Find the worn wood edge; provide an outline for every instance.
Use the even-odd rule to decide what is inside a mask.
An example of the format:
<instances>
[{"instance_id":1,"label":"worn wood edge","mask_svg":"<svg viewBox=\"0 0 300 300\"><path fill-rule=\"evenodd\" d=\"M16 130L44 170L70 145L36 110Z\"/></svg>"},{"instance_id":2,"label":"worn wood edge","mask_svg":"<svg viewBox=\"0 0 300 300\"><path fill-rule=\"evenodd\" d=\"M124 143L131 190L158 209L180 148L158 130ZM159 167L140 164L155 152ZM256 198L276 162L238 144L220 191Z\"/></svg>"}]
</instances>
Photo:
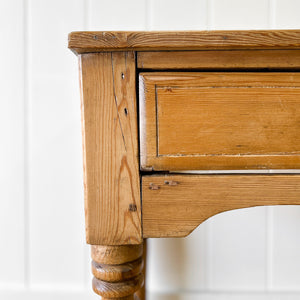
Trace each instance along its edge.
<instances>
[{"instance_id":1,"label":"worn wood edge","mask_svg":"<svg viewBox=\"0 0 300 300\"><path fill-rule=\"evenodd\" d=\"M137 260L137 259L143 255L143 244L139 244L137 245L129 245L111 246L91 245L91 256L94 261L101 264L114 265L118 265Z\"/></svg>"},{"instance_id":2,"label":"worn wood edge","mask_svg":"<svg viewBox=\"0 0 300 300\"><path fill-rule=\"evenodd\" d=\"M140 170L145 171L151 171L154 169L151 167L147 167L148 163L148 156L146 155L147 151L147 139L148 141L147 134L148 134L146 120L147 113L146 112L146 102L145 104L146 96L145 83L144 76L139 76L139 128L140 148L139 147L140 153Z\"/></svg>"},{"instance_id":3,"label":"worn wood edge","mask_svg":"<svg viewBox=\"0 0 300 300\"><path fill-rule=\"evenodd\" d=\"M131 295L133 296L134 293L139 290L144 283L144 279L143 274L138 274L138 275L125 281L119 282L109 282L100 280L95 277L93 279L92 284L94 292L104 298L116 298L120 299L123 297L127 297Z\"/></svg>"},{"instance_id":4,"label":"worn wood edge","mask_svg":"<svg viewBox=\"0 0 300 300\"><path fill-rule=\"evenodd\" d=\"M142 287L137 291L135 295L141 300L146 300L146 286L147 278L146 280L147 260L147 239L144 239L143 242L143 268L142 272L144 277L144 283Z\"/></svg>"},{"instance_id":5,"label":"worn wood edge","mask_svg":"<svg viewBox=\"0 0 300 300\"><path fill-rule=\"evenodd\" d=\"M168 50L208 50L237 49L300 49L300 30L249 30L227 31L222 31L129 31L83 31L71 32L68 37L68 47L76 54L93 52L134 50L139 51Z\"/></svg>"},{"instance_id":6,"label":"worn wood edge","mask_svg":"<svg viewBox=\"0 0 300 300\"><path fill-rule=\"evenodd\" d=\"M179 80L181 85L190 86L194 86L196 81L198 86L207 86L207 84L211 84L214 86L224 86L224 84L234 87L245 86L245 81L241 75L244 74L247 76L247 81L257 87L262 87L267 86L269 81L273 83L276 77L286 76L284 81L278 81L278 84L283 87L300 87L300 79L299 72L283 72L279 71L269 72L245 72L247 71L239 72L228 72L224 71L222 72L218 71L206 72L197 71L193 72L179 71L169 71L163 72L159 71L155 72L139 72L139 77L142 77L144 82L144 88L148 87L148 85L152 85L152 87L156 84L157 86L170 85L172 84L177 85ZM286 75L294 76L293 81ZM265 81L258 80L258 77L263 78ZM200 75L202 83L198 80ZM209 79L213 76L213 79Z\"/></svg>"},{"instance_id":7,"label":"worn wood edge","mask_svg":"<svg viewBox=\"0 0 300 300\"><path fill-rule=\"evenodd\" d=\"M104 281L115 282L124 280L129 279L136 276L142 272L143 268L143 259L141 256L140 258L134 261L125 263L120 265L110 265L100 264L94 261L92 261L92 272L95 277L99 279Z\"/></svg>"},{"instance_id":8,"label":"worn wood edge","mask_svg":"<svg viewBox=\"0 0 300 300\"><path fill-rule=\"evenodd\" d=\"M221 50L223 51L213 50L189 51L188 53L185 51L141 51L137 52L137 68L141 69L156 70L168 70L177 69L181 70L185 69L192 70L217 70L228 70L226 69L235 70L254 70L258 69L279 70L296 70L300 68L300 51L296 49L288 50L249 50L246 49L242 50Z\"/></svg>"},{"instance_id":9,"label":"worn wood edge","mask_svg":"<svg viewBox=\"0 0 300 300\"><path fill-rule=\"evenodd\" d=\"M239 155L209 156L202 155L196 156L161 156L161 157L146 155L141 155L141 162L144 162L141 166L141 171L171 171L176 172L180 171L203 170L266 170L270 169L281 170L289 169L292 170L298 170L300 167L300 154L298 155L269 155L267 160L267 155L245 155L237 156ZM232 161L233 157L235 161Z\"/></svg>"},{"instance_id":10,"label":"worn wood edge","mask_svg":"<svg viewBox=\"0 0 300 300\"><path fill-rule=\"evenodd\" d=\"M142 177L143 217L143 238L173 237L184 237L188 235L202 223L208 219L218 214L233 210L260 206L281 205L300 205L300 174L263 174L255 175L251 174L209 175L193 175L187 174L183 175L175 174L173 175L146 175Z\"/></svg>"},{"instance_id":11,"label":"worn wood edge","mask_svg":"<svg viewBox=\"0 0 300 300\"><path fill-rule=\"evenodd\" d=\"M89 239L89 232L87 224L89 224L90 220L89 219L89 215L87 211L88 203L88 192L86 187L87 183L87 177L86 166L87 164L86 159L87 159L85 143L86 138L85 134L84 109L84 100L83 83L83 79L82 68L83 60L82 62L83 55L78 55L78 62L79 80L79 84L80 90L79 88L80 96L80 102L81 124L81 130L82 146L82 150L83 172L83 176L84 198L84 202L85 224L85 231L86 239L87 243Z\"/></svg>"}]
</instances>

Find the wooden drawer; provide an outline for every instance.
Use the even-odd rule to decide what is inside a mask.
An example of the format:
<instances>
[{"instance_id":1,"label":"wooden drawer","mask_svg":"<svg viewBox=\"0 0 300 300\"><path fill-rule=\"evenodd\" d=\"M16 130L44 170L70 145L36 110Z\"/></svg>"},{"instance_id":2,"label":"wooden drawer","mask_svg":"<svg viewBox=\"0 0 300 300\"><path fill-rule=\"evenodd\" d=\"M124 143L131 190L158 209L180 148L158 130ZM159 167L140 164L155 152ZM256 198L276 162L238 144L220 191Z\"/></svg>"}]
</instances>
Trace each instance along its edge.
<instances>
[{"instance_id":1,"label":"wooden drawer","mask_svg":"<svg viewBox=\"0 0 300 300\"><path fill-rule=\"evenodd\" d=\"M291 169L300 168L300 73L262 73L242 72L228 73L160 72L158 73L141 73L139 78L140 108L141 170L167 170L236 169Z\"/></svg>"}]
</instances>

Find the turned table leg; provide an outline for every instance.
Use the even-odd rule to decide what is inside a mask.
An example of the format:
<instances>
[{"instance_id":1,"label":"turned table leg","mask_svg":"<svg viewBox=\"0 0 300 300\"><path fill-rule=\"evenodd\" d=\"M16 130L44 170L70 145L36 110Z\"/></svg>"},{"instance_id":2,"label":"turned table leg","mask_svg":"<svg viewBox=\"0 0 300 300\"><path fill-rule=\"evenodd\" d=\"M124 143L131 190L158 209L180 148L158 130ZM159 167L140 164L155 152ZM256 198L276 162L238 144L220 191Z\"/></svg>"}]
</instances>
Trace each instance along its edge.
<instances>
[{"instance_id":1,"label":"turned table leg","mask_svg":"<svg viewBox=\"0 0 300 300\"><path fill-rule=\"evenodd\" d=\"M136 292L136 294L140 300L146 300L146 280L147 282L146 275L147 257L147 239L144 239L143 246L143 267L144 283L142 287Z\"/></svg>"},{"instance_id":2,"label":"turned table leg","mask_svg":"<svg viewBox=\"0 0 300 300\"><path fill-rule=\"evenodd\" d=\"M143 266L143 244L138 245L107 246L92 246L92 271L94 276L93 281L93 290L104 299L141 300L137 295L133 295L144 285Z\"/></svg>"},{"instance_id":3,"label":"turned table leg","mask_svg":"<svg viewBox=\"0 0 300 300\"><path fill-rule=\"evenodd\" d=\"M105 299L137 299L144 300L142 287L144 281L143 272L143 249L140 184L138 137L138 126L136 88L136 57L135 52L119 52L90 53L79 55L80 69L83 143L84 177L86 229L87 243L92 245L92 268L94 276L93 283L93 290Z\"/></svg>"}]
</instances>

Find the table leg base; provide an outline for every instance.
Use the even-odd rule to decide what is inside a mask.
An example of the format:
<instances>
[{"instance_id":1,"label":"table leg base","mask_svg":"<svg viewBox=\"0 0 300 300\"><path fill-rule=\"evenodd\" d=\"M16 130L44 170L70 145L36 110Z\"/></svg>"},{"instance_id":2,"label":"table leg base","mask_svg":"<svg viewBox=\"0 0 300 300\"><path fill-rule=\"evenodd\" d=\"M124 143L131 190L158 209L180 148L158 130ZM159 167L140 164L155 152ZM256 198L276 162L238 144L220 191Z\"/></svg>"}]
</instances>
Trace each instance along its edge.
<instances>
[{"instance_id":1,"label":"table leg base","mask_svg":"<svg viewBox=\"0 0 300 300\"><path fill-rule=\"evenodd\" d=\"M107 246L92 246L92 271L94 276L93 281L93 290L104 299L134 300L141 300L135 293L144 285L143 264L143 244L138 245Z\"/></svg>"}]
</instances>

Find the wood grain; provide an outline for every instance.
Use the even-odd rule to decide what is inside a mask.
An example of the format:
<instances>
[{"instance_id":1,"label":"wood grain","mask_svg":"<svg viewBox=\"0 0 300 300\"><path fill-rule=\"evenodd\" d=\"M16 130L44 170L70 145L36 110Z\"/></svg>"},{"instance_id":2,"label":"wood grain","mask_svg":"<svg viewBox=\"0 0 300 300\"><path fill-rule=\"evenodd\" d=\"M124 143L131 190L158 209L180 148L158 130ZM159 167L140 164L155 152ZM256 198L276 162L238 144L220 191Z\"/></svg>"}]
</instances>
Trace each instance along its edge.
<instances>
[{"instance_id":1,"label":"wood grain","mask_svg":"<svg viewBox=\"0 0 300 300\"><path fill-rule=\"evenodd\" d=\"M141 233L141 214L139 180L137 125L135 74L135 54L131 52L85 54L80 57L82 104L82 123L83 139L85 195L86 229L87 242L96 245L100 244L105 245L137 244L142 242Z\"/></svg>"},{"instance_id":2,"label":"wood grain","mask_svg":"<svg viewBox=\"0 0 300 300\"><path fill-rule=\"evenodd\" d=\"M143 284L143 276L144 275L140 274L139 275L135 277L122 282L110 282L102 281L94 277L93 280L93 288L94 292L102 297L102 300L112 299L125 300L134 300L139 299L133 295Z\"/></svg>"},{"instance_id":3,"label":"wood grain","mask_svg":"<svg viewBox=\"0 0 300 300\"><path fill-rule=\"evenodd\" d=\"M143 233L144 237L182 237L187 235L199 225L207 219L219 213L235 209L266 205L300 205L300 175L159 175L153 176L143 176L142 181L143 217ZM158 189L152 189L154 185Z\"/></svg>"},{"instance_id":4,"label":"wood grain","mask_svg":"<svg viewBox=\"0 0 300 300\"><path fill-rule=\"evenodd\" d=\"M217 69L221 70L226 69L283 69L294 70L300 68L300 50L227 50L217 51L213 50L207 51L204 50L200 51L173 51L137 52L137 66L141 69L154 69L158 70L169 69L190 69L188 70L199 69L205 70L208 69Z\"/></svg>"},{"instance_id":5,"label":"wood grain","mask_svg":"<svg viewBox=\"0 0 300 300\"><path fill-rule=\"evenodd\" d=\"M143 244L143 271L144 280L144 284L136 293L137 297L141 300L146 300L146 286L147 278L146 280L147 257L147 239L144 239Z\"/></svg>"},{"instance_id":6,"label":"wood grain","mask_svg":"<svg viewBox=\"0 0 300 300\"><path fill-rule=\"evenodd\" d=\"M139 244L135 245L129 245L111 246L107 246L91 245L91 256L94 262L110 265L118 265L137 260L139 257L143 256L143 244Z\"/></svg>"},{"instance_id":7,"label":"wood grain","mask_svg":"<svg viewBox=\"0 0 300 300\"><path fill-rule=\"evenodd\" d=\"M131 50L142 51L165 50L185 50L244 49L300 49L300 30L254 30L250 31L165 31L117 32L73 32L69 34L69 40L68 47L76 53L82 53L108 51L118 51Z\"/></svg>"},{"instance_id":8,"label":"wood grain","mask_svg":"<svg viewBox=\"0 0 300 300\"><path fill-rule=\"evenodd\" d=\"M124 299L122 298L130 300L139 299L138 295L133 295L142 288L144 282L143 269L143 244L137 245L107 246L93 246L92 257L93 258L92 265L92 270L95 277L93 279L93 290L104 299Z\"/></svg>"},{"instance_id":9,"label":"wood grain","mask_svg":"<svg viewBox=\"0 0 300 300\"><path fill-rule=\"evenodd\" d=\"M143 267L143 260L141 256L140 258L132 262L128 262L120 265L109 265L96 263L94 260L92 263L92 271L94 276L99 279L104 281L115 282L121 281L124 280L129 279L136 276L141 273L142 273Z\"/></svg>"},{"instance_id":10,"label":"wood grain","mask_svg":"<svg viewBox=\"0 0 300 300\"><path fill-rule=\"evenodd\" d=\"M145 170L190 170L213 169L296 169L300 167L300 75L296 73L162 73L140 73L140 115L141 167Z\"/></svg>"}]
</instances>

